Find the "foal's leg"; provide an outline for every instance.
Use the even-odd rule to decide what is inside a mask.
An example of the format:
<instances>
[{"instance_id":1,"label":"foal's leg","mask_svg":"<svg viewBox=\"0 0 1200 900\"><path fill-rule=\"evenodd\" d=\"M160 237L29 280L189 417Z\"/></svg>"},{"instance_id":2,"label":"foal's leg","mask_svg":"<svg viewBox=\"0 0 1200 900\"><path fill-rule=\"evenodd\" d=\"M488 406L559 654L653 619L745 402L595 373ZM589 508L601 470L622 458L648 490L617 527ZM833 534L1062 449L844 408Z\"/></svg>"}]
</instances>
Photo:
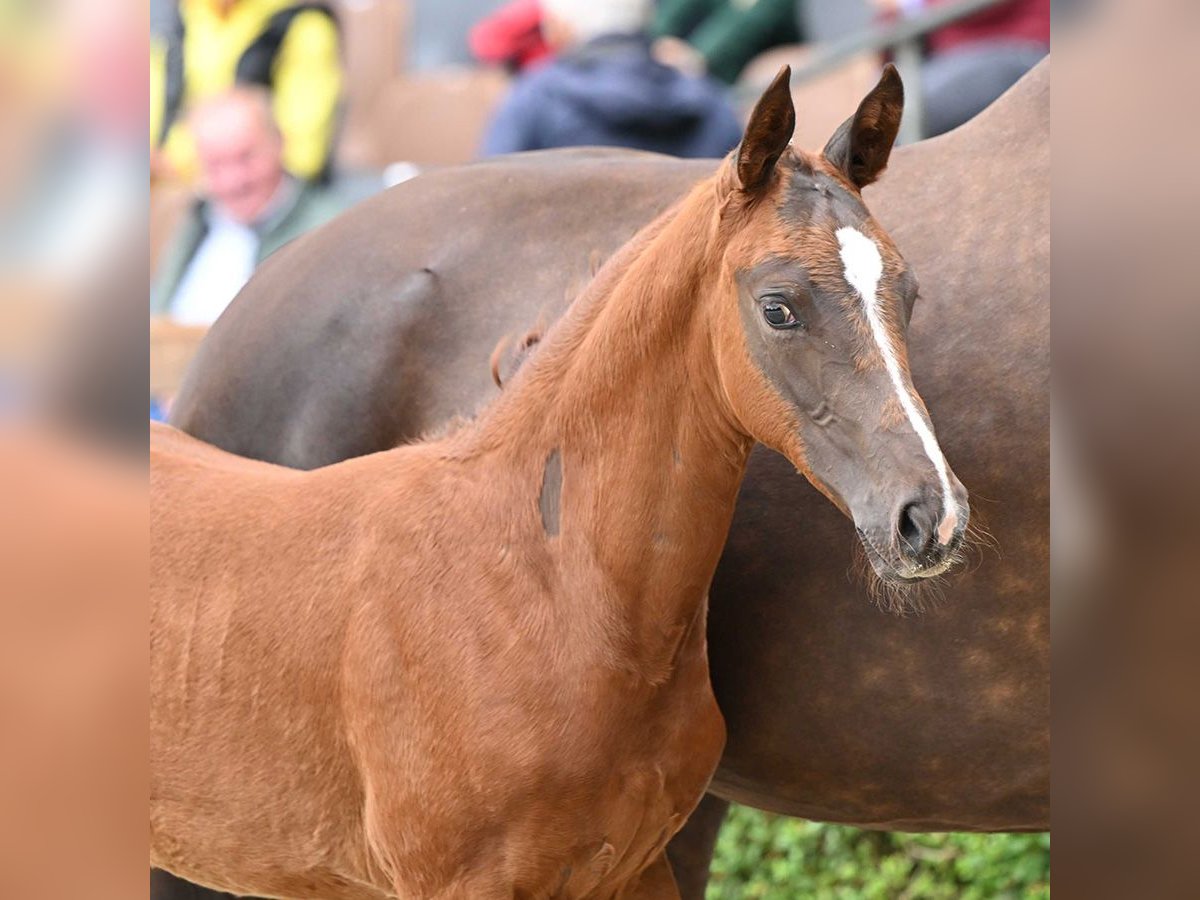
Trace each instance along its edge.
<instances>
[{"instance_id":1,"label":"foal's leg","mask_svg":"<svg viewBox=\"0 0 1200 900\"><path fill-rule=\"evenodd\" d=\"M701 801L682 828L668 844L667 855L683 900L703 900L709 875L710 866L718 834L728 809L729 803L711 794L705 794Z\"/></svg>"},{"instance_id":2,"label":"foal's leg","mask_svg":"<svg viewBox=\"0 0 1200 900\"><path fill-rule=\"evenodd\" d=\"M618 896L622 900L680 900L680 895L670 865L664 852L658 859L644 870L637 881L627 886Z\"/></svg>"}]
</instances>

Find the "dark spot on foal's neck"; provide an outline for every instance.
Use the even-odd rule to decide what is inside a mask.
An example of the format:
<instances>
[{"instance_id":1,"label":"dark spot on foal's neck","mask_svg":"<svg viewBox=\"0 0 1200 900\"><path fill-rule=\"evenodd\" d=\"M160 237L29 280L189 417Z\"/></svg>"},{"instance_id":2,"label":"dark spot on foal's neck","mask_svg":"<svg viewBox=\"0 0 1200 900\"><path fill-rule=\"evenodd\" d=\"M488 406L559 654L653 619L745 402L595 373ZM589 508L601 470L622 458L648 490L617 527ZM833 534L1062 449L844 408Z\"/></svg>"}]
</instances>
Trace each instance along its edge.
<instances>
[{"instance_id":1,"label":"dark spot on foal's neck","mask_svg":"<svg viewBox=\"0 0 1200 900\"><path fill-rule=\"evenodd\" d=\"M545 466L539 498L539 508L544 528L548 536L557 536L560 531L560 512L562 476L560 451L556 448L549 454Z\"/></svg>"}]
</instances>

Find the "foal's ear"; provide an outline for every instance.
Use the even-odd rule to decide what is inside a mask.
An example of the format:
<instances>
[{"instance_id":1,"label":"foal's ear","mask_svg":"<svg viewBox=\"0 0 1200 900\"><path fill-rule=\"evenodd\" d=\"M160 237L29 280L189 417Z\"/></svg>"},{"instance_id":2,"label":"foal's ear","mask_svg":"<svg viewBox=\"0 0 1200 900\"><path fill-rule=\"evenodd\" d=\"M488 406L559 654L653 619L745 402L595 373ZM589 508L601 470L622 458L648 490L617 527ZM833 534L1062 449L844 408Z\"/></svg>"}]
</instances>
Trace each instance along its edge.
<instances>
[{"instance_id":1,"label":"foal's ear","mask_svg":"<svg viewBox=\"0 0 1200 900\"><path fill-rule=\"evenodd\" d=\"M844 172L855 185L862 188L876 180L886 167L899 128L904 102L903 83L895 66L889 63L885 67L879 82L861 102L855 114L839 127L824 149L823 154L828 161Z\"/></svg>"},{"instance_id":2,"label":"foal's ear","mask_svg":"<svg viewBox=\"0 0 1200 900\"><path fill-rule=\"evenodd\" d=\"M779 158L787 147L795 128L795 113L789 85L790 77L790 66L784 65L755 105L736 155L736 169L740 187L746 191L754 191L766 184Z\"/></svg>"}]
</instances>

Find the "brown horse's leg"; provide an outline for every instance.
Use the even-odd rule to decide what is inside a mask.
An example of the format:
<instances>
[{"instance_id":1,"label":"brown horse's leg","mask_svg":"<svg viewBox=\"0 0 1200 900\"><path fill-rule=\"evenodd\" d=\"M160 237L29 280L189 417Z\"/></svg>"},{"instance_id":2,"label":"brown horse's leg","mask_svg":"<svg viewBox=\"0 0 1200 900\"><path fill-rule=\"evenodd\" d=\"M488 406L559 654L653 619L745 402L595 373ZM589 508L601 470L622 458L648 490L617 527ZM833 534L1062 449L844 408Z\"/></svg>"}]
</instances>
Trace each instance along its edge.
<instances>
[{"instance_id":1,"label":"brown horse's leg","mask_svg":"<svg viewBox=\"0 0 1200 900\"><path fill-rule=\"evenodd\" d=\"M636 882L630 885L618 894L620 900L680 900L680 894L666 855L664 852L658 859L644 870Z\"/></svg>"},{"instance_id":2,"label":"brown horse's leg","mask_svg":"<svg viewBox=\"0 0 1200 900\"><path fill-rule=\"evenodd\" d=\"M236 900L232 895L198 886L162 870L151 869L149 900Z\"/></svg>"},{"instance_id":3,"label":"brown horse's leg","mask_svg":"<svg viewBox=\"0 0 1200 900\"><path fill-rule=\"evenodd\" d=\"M707 793L683 827L668 844L667 853L682 900L703 900L709 875L711 861L719 831L728 809L729 802Z\"/></svg>"}]
</instances>

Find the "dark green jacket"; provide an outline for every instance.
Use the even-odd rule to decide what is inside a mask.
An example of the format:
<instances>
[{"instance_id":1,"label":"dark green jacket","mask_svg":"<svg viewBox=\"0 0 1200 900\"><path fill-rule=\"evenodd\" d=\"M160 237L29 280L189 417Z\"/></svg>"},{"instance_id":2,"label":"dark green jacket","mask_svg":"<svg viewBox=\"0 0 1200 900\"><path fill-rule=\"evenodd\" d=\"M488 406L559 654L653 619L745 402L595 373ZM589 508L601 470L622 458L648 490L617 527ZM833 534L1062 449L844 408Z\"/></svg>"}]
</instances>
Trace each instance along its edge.
<instances>
[{"instance_id":1,"label":"dark green jacket","mask_svg":"<svg viewBox=\"0 0 1200 900\"><path fill-rule=\"evenodd\" d=\"M710 76L732 84L748 62L763 51L779 45L797 43L801 38L797 24L797 0L659 0L652 32L657 36L673 36L686 40L704 57Z\"/></svg>"},{"instance_id":2,"label":"dark green jacket","mask_svg":"<svg viewBox=\"0 0 1200 900\"><path fill-rule=\"evenodd\" d=\"M275 216L258 229L260 241L255 265L261 264L265 258L291 240L331 219L349 205L352 200L331 189L307 184L298 184L298 192L291 206ZM206 236L208 228L205 202L199 200L192 204L166 249L151 287L151 315L169 315L172 301L190 262Z\"/></svg>"}]
</instances>

